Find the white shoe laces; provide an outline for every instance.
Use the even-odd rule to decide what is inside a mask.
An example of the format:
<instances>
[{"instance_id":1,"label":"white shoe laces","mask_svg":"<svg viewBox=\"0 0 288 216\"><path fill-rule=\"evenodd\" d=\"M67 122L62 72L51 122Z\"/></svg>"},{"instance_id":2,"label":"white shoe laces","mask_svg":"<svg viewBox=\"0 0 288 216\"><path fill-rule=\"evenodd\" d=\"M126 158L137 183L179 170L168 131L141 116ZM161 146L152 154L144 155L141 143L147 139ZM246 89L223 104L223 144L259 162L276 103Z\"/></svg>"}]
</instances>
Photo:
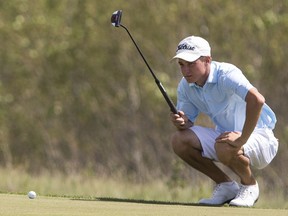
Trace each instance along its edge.
<instances>
[{"instance_id":1,"label":"white shoe laces","mask_svg":"<svg viewBox=\"0 0 288 216\"><path fill-rule=\"evenodd\" d=\"M243 200L246 199L247 195L249 194L248 187L242 185L241 184L240 189L237 195L236 194L236 198L239 198Z\"/></svg>"}]
</instances>

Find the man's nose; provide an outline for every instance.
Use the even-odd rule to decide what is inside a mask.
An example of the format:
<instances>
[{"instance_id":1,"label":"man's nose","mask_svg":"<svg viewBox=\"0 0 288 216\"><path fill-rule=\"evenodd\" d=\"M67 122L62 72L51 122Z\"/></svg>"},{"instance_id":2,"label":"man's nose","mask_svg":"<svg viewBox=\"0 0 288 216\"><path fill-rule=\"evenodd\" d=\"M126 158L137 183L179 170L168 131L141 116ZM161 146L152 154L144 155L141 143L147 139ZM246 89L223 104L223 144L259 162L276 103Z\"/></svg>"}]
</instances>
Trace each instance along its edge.
<instances>
[{"instance_id":1,"label":"man's nose","mask_svg":"<svg viewBox=\"0 0 288 216\"><path fill-rule=\"evenodd\" d=\"M184 74L189 73L189 66L188 65L184 65L182 68L183 73L186 73Z\"/></svg>"}]
</instances>

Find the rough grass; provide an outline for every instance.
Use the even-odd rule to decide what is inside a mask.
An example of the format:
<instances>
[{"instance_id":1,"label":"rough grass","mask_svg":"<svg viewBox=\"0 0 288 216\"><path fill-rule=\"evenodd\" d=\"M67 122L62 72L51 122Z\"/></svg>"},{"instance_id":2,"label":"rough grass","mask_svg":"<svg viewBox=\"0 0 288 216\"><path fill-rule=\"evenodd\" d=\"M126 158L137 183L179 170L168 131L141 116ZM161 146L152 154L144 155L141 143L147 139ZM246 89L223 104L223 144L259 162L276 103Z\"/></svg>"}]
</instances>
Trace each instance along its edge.
<instances>
[{"instance_id":1,"label":"rough grass","mask_svg":"<svg viewBox=\"0 0 288 216\"><path fill-rule=\"evenodd\" d=\"M212 188L211 182L198 182L194 185L193 181L187 184L183 184L182 186L176 185L171 186L166 179L160 179L147 182L137 183L127 179L118 177L101 177L91 174L84 173L80 174L72 173L66 175L59 173L53 174L44 172L40 175L34 176L19 169L0 169L0 191L4 194L26 194L31 190L36 191L38 195L42 196L59 197L67 197L84 200L104 200L106 199L118 201L125 201L134 200L134 202L140 201L146 203L152 201L169 203L196 203L200 198L208 196L211 194ZM275 189L273 193L268 194L264 192L261 192L261 196L254 208L277 209L288 209L288 201L284 199L283 190L279 189Z\"/></svg>"}]
</instances>

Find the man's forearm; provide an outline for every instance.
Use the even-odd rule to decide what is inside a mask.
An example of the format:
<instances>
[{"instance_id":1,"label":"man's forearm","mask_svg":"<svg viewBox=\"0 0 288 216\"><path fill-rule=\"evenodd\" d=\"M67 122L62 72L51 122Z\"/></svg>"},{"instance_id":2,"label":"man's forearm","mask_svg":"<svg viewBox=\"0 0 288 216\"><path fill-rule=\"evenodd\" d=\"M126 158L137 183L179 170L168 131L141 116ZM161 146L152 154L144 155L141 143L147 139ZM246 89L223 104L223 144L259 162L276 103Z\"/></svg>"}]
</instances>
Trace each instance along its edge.
<instances>
[{"instance_id":1,"label":"man's forearm","mask_svg":"<svg viewBox=\"0 0 288 216\"><path fill-rule=\"evenodd\" d=\"M264 97L256 90L255 90L251 92L253 93L248 93L246 100L247 104L246 105L246 117L242 132L240 139L241 139L245 144L254 130L256 126L261 113L262 107L265 101Z\"/></svg>"}]
</instances>

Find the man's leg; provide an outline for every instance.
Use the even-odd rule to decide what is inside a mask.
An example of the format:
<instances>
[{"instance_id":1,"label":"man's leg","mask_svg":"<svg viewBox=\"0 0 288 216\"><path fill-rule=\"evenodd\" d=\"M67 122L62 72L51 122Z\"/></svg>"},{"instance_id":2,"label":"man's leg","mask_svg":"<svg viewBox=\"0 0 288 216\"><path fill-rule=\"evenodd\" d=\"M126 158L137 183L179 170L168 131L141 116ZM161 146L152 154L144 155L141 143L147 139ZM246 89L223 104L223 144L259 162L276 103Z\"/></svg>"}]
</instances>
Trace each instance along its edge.
<instances>
[{"instance_id":1,"label":"man's leg","mask_svg":"<svg viewBox=\"0 0 288 216\"><path fill-rule=\"evenodd\" d=\"M175 153L187 163L192 167L209 177L216 182L217 186L216 186L212 197L208 199L202 199L198 202L201 204L208 205L221 205L233 199L237 194L239 190L238 184L230 179L211 159L206 158L201 155L203 150L200 142L196 134L191 130L183 130L175 133L172 138L172 145ZM214 142L212 144L214 149Z\"/></svg>"},{"instance_id":2,"label":"man's leg","mask_svg":"<svg viewBox=\"0 0 288 216\"><path fill-rule=\"evenodd\" d=\"M253 176L250 166L250 161L248 157L244 156L242 148L239 150L233 147L228 144L222 143L216 143L215 148L219 159L222 163L230 168L235 174L239 176L241 180L241 185L240 189L235 199L230 202L230 205L237 206L243 206L250 207L254 205L257 200L259 196L259 189L258 184L256 180Z\"/></svg>"},{"instance_id":3,"label":"man's leg","mask_svg":"<svg viewBox=\"0 0 288 216\"><path fill-rule=\"evenodd\" d=\"M205 158L202 155L202 149L200 141L196 135L193 131L188 129L189 130L178 131L173 135L172 140L172 146L175 153L183 160L191 166L202 173L208 176L218 184L224 182L228 182L232 180L217 166L215 164L211 159Z\"/></svg>"},{"instance_id":4,"label":"man's leg","mask_svg":"<svg viewBox=\"0 0 288 216\"><path fill-rule=\"evenodd\" d=\"M216 152L220 162L229 167L234 173L240 177L241 181L242 184L247 185L251 185L256 184L256 181L252 174L252 170L251 172L249 157L248 159L244 154L242 149L239 150L235 148L228 144L222 143L216 143L215 146Z\"/></svg>"}]
</instances>

